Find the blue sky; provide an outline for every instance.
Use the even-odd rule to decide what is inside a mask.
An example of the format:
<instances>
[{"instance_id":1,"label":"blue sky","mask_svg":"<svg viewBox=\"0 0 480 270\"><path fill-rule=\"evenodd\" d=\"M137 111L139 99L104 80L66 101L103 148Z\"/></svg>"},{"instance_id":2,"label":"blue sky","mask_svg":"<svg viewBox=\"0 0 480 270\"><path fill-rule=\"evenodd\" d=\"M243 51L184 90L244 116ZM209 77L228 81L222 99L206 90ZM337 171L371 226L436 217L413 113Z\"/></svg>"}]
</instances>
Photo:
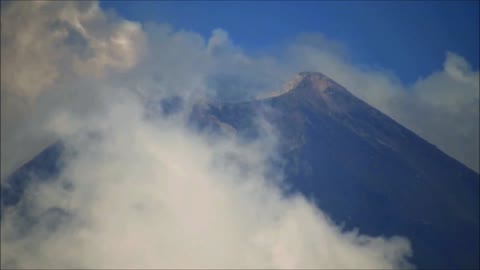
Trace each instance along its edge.
<instances>
[{"instance_id":1,"label":"blue sky","mask_svg":"<svg viewBox=\"0 0 480 270\"><path fill-rule=\"evenodd\" d=\"M419 77L423 77L442 67L446 51L452 51L466 58L475 70L479 67L479 1L369 1L365 2L355 1L328 1L312 2L294 1L290 2L256 1L247 2L235 1L222 2L154 1L103 1L100 5L107 9L113 9L121 16L128 19L143 22L151 21L170 24L177 29L191 30L208 37L214 28L222 28L228 31L233 41L247 52L253 53L266 50L287 42L300 33L319 32L328 38L341 42L348 50L352 61L359 64L392 70L404 83L412 83Z\"/></svg>"}]
</instances>

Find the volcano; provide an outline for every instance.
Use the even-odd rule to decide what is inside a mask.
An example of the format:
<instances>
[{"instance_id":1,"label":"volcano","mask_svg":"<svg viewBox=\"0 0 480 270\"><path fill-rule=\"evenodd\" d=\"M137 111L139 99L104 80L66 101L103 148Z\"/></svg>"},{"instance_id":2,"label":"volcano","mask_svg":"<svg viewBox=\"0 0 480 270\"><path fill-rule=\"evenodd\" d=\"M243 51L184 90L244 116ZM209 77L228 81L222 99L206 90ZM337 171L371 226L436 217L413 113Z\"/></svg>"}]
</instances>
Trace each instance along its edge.
<instances>
[{"instance_id":1,"label":"volcano","mask_svg":"<svg viewBox=\"0 0 480 270\"><path fill-rule=\"evenodd\" d=\"M404 235L411 240L414 254L413 262L418 268L433 269L462 269L479 267L479 175L376 109L356 97L336 82L321 73L304 72L299 74L280 95L251 102L210 105L206 114L217 123L225 123L239 131L255 134L254 117L261 108L269 108L266 118L280 131L280 151L285 160L285 173L287 181L297 190L311 198L338 223L343 222L348 229L357 228L363 233L374 235Z\"/></svg>"},{"instance_id":2,"label":"volcano","mask_svg":"<svg viewBox=\"0 0 480 270\"><path fill-rule=\"evenodd\" d=\"M254 121L260 112L278 130L279 138L278 151L282 160L278 167L283 170L286 181L292 192L301 192L313 201L337 223L343 225L345 229L357 228L360 233L383 236L403 235L411 241L413 253L412 262L416 267L424 269L479 269L479 204L480 186L479 175L370 105L355 96L336 82L321 73L303 72L291 81L284 90L274 95L247 102L203 104L194 108L191 117L192 125L202 130L233 133L248 138L262 136ZM21 181L30 169L47 174L59 171L55 164L61 152L61 144L57 143L47 149L13 174L8 181L12 184L2 187L2 206L14 205L21 198L23 188L27 183Z\"/></svg>"}]
</instances>

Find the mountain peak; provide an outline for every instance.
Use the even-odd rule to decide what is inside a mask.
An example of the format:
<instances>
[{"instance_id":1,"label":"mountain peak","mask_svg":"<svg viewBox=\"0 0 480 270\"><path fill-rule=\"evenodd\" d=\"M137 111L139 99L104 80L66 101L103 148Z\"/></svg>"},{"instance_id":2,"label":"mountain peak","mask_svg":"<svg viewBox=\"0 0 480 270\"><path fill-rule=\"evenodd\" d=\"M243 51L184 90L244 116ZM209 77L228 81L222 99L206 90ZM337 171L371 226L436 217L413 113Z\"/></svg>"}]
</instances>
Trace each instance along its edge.
<instances>
[{"instance_id":1,"label":"mountain peak","mask_svg":"<svg viewBox=\"0 0 480 270\"><path fill-rule=\"evenodd\" d=\"M299 73L292 79L286 82L280 90L274 91L267 94L258 96L257 99L264 99L276 97L281 96L290 92L294 90L303 88L308 89L314 90L322 92L330 88L343 88L333 80L327 76L319 72L304 71Z\"/></svg>"},{"instance_id":2,"label":"mountain peak","mask_svg":"<svg viewBox=\"0 0 480 270\"><path fill-rule=\"evenodd\" d=\"M361 106L365 107L362 101L357 98L342 86L327 76L319 72L301 72L293 79L286 84L283 92L276 97L294 101L294 103L311 104L308 106L313 106L332 113L339 113L343 114L353 110Z\"/></svg>"},{"instance_id":3,"label":"mountain peak","mask_svg":"<svg viewBox=\"0 0 480 270\"><path fill-rule=\"evenodd\" d=\"M316 90L321 92L325 91L325 90L333 87L336 88L343 88L337 83L333 80L327 76L319 72L300 72L298 76L300 78L299 83L295 86L298 87L305 87Z\"/></svg>"}]
</instances>

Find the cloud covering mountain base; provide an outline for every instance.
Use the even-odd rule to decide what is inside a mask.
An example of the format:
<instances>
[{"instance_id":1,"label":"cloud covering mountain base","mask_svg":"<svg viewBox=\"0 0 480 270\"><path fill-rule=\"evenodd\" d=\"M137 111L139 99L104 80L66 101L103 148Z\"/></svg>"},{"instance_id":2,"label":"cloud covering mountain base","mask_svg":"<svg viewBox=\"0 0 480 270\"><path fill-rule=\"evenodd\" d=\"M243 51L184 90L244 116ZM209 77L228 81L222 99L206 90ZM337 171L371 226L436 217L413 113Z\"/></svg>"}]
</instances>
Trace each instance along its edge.
<instances>
[{"instance_id":1,"label":"cloud covering mountain base","mask_svg":"<svg viewBox=\"0 0 480 270\"><path fill-rule=\"evenodd\" d=\"M63 160L64 168L56 178L48 182L31 185L19 206L5 211L2 218L2 266L25 268L277 268L393 268L409 266L405 259L411 252L408 241L401 237L386 238L361 235L354 231L344 232L329 220L320 210L299 194L286 197L278 186L281 174L268 173L269 154L274 153L274 133L257 141L241 143L231 138L213 140L182 126L180 119L165 120L161 118L145 120L141 104L130 97L117 102L109 101L109 109L89 121L80 121L72 115L57 121L57 128L63 132L68 150ZM36 225L27 224L36 219Z\"/></svg>"}]
</instances>

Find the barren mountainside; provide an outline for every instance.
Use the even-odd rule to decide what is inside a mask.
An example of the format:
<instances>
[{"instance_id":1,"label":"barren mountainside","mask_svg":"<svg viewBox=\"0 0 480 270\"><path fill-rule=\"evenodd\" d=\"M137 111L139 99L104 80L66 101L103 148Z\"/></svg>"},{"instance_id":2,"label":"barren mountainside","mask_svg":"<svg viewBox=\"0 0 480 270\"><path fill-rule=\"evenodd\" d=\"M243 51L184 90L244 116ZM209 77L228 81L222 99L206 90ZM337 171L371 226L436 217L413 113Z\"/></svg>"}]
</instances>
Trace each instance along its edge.
<instances>
[{"instance_id":1,"label":"barren mountainside","mask_svg":"<svg viewBox=\"0 0 480 270\"><path fill-rule=\"evenodd\" d=\"M354 96L346 89L323 74L304 72L297 77L289 90L277 96L252 102L210 105L207 115L214 115L217 122L225 123L248 135L255 136L255 125L250 120L260 111L266 112L266 117L280 130L281 144L280 151L285 159L284 169L287 181L295 189L314 199L320 208L327 212L335 222L344 223L347 228L359 228L360 232L375 235L403 235L410 239L413 250L413 262L417 267L430 269L451 268L479 268L479 175L382 113Z\"/></svg>"}]
</instances>

